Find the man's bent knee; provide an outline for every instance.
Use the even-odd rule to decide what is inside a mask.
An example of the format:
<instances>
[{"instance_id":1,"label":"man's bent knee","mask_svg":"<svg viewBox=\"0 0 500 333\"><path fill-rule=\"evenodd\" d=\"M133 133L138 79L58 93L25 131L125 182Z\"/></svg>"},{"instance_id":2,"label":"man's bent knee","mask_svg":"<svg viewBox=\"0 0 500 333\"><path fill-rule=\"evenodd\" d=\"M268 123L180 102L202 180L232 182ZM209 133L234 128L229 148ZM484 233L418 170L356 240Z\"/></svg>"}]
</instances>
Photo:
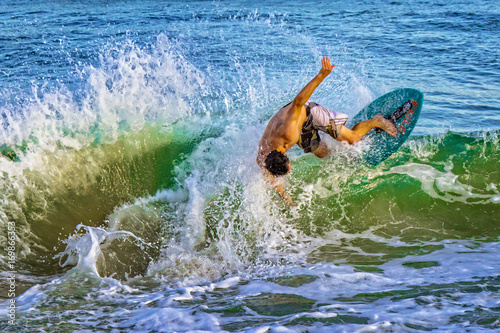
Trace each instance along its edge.
<instances>
[{"instance_id":1,"label":"man's bent knee","mask_svg":"<svg viewBox=\"0 0 500 333\"><path fill-rule=\"evenodd\" d=\"M337 138L338 141L345 141L349 143L349 144L353 144L359 141L360 141L361 137L358 133L349 129L344 126L339 134Z\"/></svg>"}]
</instances>

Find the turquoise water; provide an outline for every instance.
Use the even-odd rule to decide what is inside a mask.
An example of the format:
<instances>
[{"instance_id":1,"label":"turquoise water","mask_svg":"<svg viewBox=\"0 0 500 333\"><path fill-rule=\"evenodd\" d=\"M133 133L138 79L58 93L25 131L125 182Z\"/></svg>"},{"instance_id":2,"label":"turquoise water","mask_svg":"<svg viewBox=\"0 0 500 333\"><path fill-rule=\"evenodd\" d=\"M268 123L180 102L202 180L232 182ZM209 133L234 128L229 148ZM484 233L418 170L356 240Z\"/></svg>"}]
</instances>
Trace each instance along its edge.
<instances>
[{"instance_id":1,"label":"turquoise water","mask_svg":"<svg viewBox=\"0 0 500 333\"><path fill-rule=\"evenodd\" d=\"M1 330L18 332L127 331L150 332L218 331L257 332L354 332L487 331L500 329L499 283L500 205L500 76L499 53L500 11L496 1L402 2L365 1L351 4L315 1L257 2L234 1L194 2L127 1L115 2L8 1L0 3L0 204L1 244L14 243L15 260L6 245L0 248ZM419 123L399 152L374 168L360 162L365 142L352 147L325 139L333 152L322 160L292 148L292 174L284 181L298 207L288 208L265 184L255 163L258 142L270 117L317 73L321 56L328 56L337 67L313 95L313 101L352 116L377 97L398 88L411 87L426 95ZM9 318L9 303L15 299L15 319ZM16 286L12 295L10 276L15 275Z\"/></svg>"}]
</instances>

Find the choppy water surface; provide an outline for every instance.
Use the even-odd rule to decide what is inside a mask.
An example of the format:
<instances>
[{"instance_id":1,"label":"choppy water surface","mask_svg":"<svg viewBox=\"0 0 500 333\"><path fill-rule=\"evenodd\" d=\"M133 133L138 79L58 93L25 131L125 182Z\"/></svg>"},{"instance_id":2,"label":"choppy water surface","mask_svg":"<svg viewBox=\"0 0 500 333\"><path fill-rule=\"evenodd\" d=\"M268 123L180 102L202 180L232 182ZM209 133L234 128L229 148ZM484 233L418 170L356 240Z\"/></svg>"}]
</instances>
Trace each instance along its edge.
<instances>
[{"instance_id":1,"label":"choppy water surface","mask_svg":"<svg viewBox=\"0 0 500 333\"><path fill-rule=\"evenodd\" d=\"M199 2L122 1L73 3L7 1L0 4L0 198L1 244L7 244L9 226L15 225L15 262L11 268L7 246L1 247L1 331L117 331L370 332L483 331L500 329L500 217L500 107L500 11L496 1L406 2L367 1L351 4L312 1L260 2L231 1ZM399 87L419 88L425 95L423 112L410 140L397 153L376 168L359 163L363 144L352 147L329 141L333 153L322 161L292 148L293 173L284 181L298 206L290 209L266 186L255 163L257 144L269 118L318 72L320 56L329 56L337 67L313 95L314 101L352 116L376 97ZM9 323L9 275L16 270L16 314L14 326Z\"/></svg>"}]
</instances>

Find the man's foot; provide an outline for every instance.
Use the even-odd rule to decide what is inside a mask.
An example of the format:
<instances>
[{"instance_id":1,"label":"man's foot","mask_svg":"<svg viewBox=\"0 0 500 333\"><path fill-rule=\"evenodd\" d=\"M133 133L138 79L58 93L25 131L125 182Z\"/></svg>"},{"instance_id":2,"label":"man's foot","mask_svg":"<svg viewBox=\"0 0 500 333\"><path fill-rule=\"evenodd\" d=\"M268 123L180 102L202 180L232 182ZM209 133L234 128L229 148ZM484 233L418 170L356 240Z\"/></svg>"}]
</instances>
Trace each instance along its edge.
<instances>
[{"instance_id":1,"label":"man's foot","mask_svg":"<svg viewBox=\"0 0 500 333\"><path fill-rule=\"evenodd\" d=\"M380 114L377 114L371 119L375 121L376 125L375 127L379 128L383 130L393 137L396 138L397 134L397 130L394 124L389 120L385 118Z\"/></svg>"}]
</instances>

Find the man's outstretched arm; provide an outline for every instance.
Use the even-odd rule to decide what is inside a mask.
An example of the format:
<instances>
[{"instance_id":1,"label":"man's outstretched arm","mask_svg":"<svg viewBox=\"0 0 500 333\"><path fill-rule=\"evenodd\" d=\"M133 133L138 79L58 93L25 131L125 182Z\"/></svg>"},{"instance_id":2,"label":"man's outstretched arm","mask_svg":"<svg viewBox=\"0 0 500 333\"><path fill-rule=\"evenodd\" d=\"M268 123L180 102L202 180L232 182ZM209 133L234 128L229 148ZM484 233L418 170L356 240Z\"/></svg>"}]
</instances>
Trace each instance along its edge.
<instances>
[{"instance_id":1,"label":"man's outstretched arm","mask_svg":"<svg viewBox=\"0 0 500 333\"><path fill-rule=\"evenodd\" d=\"M332 70L335 66L331 65L330 61L328 57L324 57L321 61L322 67L318 74L304 87L294 99L292 103L295 110L300 110L305 103L309 100L311 96L314 91L324 79L324 78L330 74Z\"/></svg>"}]
</instances>

